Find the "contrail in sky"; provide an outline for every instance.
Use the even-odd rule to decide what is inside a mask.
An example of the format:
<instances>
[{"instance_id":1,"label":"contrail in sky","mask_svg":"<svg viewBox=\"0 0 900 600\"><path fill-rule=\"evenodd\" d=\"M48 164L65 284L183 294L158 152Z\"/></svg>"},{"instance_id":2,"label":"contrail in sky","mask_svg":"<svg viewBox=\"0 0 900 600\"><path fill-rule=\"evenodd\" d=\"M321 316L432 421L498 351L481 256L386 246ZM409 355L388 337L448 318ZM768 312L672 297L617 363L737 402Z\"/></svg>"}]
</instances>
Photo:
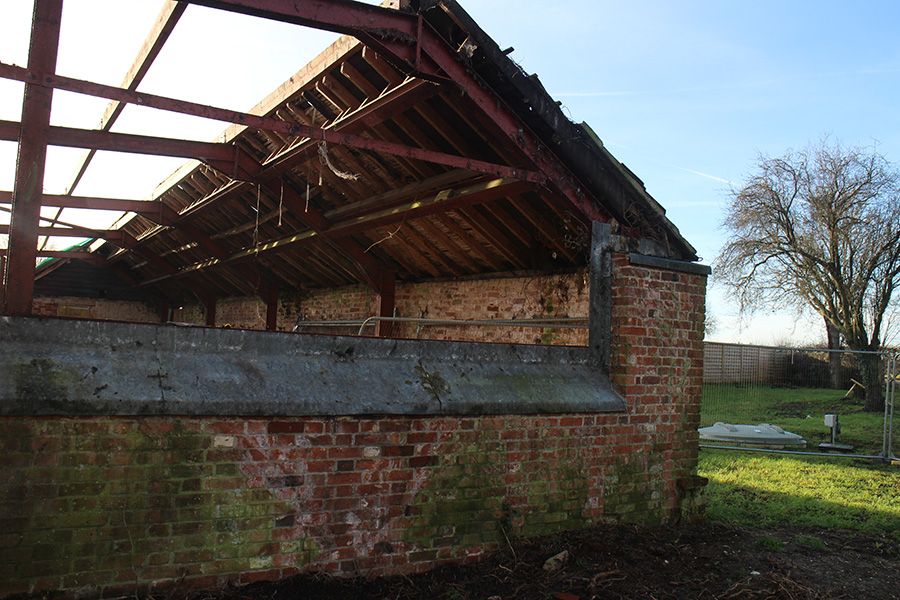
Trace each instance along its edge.
<instances>
[{"instance_id":1,"label":"contrail in sky","mask_svg":"<svg viewBox=\"0 0 900 600\"><path fill-rule=\"evenodd\" d=\"M736 185L735 183L729 180L705 173L698 171L674 165L669 165L677 169L691 173L706 178L721 182L730 185Z\"/></svg>"}]
</instances>

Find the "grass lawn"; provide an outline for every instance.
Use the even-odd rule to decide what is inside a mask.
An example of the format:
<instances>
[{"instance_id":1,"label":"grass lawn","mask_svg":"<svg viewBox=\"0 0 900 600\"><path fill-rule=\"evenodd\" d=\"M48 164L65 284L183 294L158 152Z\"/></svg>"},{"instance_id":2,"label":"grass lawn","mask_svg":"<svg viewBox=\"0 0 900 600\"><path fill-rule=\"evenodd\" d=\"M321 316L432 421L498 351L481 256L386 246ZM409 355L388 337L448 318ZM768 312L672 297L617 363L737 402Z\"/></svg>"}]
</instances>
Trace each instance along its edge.
<instances>
[{"instance_id":1,"label":"grass lawn","mask_svg":"<svg viewBox=\"0 0 900 600\"><path fill-rule=\"evenodd\" d=\"M882 455L884 414L863 412L863 399L854 397L844 398L846 391L816 388L799 388L756 386L745 386L738 384L704 384L700 426L710 425L717 421L735 424L751 424L768 423L800 435L807 441L807 450L814 451L819 443L830 441L830 429L823 424L824 414L839 414L842 429L837 442L854 446L854 453L868 455Z\"/></svg>"},{"instance_id":2,"label":"grass lawn","mask_svg":"<svg viewBox=\"0 0 900 600\"><path fill-rule=\"evenodd\" d=\"M789 525L806 526L830 529L851 529L869 533L888 534L900 540L900 468L861 460L790 456L720 450L701 450L699 474L709 479L707 515L711 521L754 528Z\"/></svg>"},{"instance_id":3,"label":"grass lawn","mask_svg":"<svg viewBox=\"0 0 900 600\"><path fill-rule=\"evenodd\" d=\"M864 459L826 458L707 449L700 453L699 474L709 479L707 515L711 521L755 528L790 525L852 530L891 535L900 541L900 467ZM830 431L822 422L825 413L840 414L842 429L838 442L855 446L855 454L880 455L882 451L883 415L863 412L861 399L843 397L845 392L825 389L723 385L704 385L702 425L717 421L747 424L770 423L802 436L807 440L809 451L815 451L819 442L830 441Z\"/></svg>"}]
</instances>

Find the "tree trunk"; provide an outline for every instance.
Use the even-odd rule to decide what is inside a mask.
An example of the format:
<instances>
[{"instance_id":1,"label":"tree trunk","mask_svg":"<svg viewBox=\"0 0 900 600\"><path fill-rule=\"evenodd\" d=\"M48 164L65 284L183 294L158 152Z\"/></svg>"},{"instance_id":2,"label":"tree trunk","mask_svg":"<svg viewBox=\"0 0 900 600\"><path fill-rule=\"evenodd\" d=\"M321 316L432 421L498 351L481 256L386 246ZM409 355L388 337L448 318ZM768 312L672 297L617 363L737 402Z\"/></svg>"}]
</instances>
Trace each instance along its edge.
<instances>
[{"instance_id":1,"label":"tree trunk","mask_svg":"<svg viewBox=\"0 0 900 600\"><path fill-rule=\"evenodd\" d=\"M825 321L827 336L828 358L830 373L831 385L832 389L845 389L847 384L845 380L842 365L842 354L835 351L840 349L840 334L837 328L832 325L826 318Z\"/></svg>"},{"instance_id":2,"label":"tree trunk","mask_svg":"<svg viewBox=\"0 0 900 600\"><path fill-rule=\"evenodd\" d=\"M884 408L884 388L882 358L881 354L861 354L859 357L860 373L862 378L862 382L865 387L865 405L864 410L868 412L883 412Z\"/></svg>"}]
</instances>

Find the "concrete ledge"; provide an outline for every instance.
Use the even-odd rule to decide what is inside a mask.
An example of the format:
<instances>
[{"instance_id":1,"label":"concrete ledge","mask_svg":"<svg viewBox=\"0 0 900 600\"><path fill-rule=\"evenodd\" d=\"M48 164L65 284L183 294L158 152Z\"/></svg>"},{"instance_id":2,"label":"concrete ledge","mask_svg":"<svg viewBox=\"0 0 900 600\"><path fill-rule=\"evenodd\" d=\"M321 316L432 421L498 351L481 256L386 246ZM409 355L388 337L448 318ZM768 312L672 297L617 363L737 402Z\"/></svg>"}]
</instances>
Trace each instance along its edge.
<instances>
[{"instance_id":1,"label":"concrete ledge","mask_svg":"<svg viewBox=\"0 0 900 600\"><path fill-rule=\"evenodd\" d=\"M84 321L4 317L0 319L0 415L244 415L511 414L624 411L626 402L601 371L589 365L587 348L380 339Z\"/></svg>"},{"instance_id":2,"label":"concrete ledge","mask_svg":"<svg viewBox=\"0 0 900 600\"><path fill-rule=\"evenodd\" d=\"M693 262L681 261L639 254L632 253L628 256L631 264L646 266L681 272L707 276L711 274L712 270L710 266Z\"/></svg>"}]
</instances>

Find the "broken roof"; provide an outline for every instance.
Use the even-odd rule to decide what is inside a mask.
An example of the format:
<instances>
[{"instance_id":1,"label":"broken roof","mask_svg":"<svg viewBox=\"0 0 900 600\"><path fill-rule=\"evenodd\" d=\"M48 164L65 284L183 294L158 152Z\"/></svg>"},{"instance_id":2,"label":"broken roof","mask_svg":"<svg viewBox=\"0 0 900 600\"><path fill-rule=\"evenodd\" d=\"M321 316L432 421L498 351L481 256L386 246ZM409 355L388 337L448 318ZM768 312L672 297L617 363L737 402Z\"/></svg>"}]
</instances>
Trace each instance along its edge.
<instances>
[{"instance_id":1,"label":"broken roof","mask_svg":"<svg viewBox=\"0 0 900 600\"><path fill-rule=\"evenodd\" d=\"M234 122L215 143L205 144L111 133L99 140L70 129L51 128L50 143L196 157L161 186L153 201L121 205L133 211L115 231L83 233L104 240L91 246L94 259L137 287L173 300L201 294L220 296L254 294L267 285L291 289L367 284L377 288L387 273L401 281L526 270L558 270L585 265L592 220L611 221L621 233L661 256L693 262L697 256L634 174L612 156L588 126L570 122L537 79L514 63L454 0L400 1L394 9L341 0L287 5L266 0L190 0L198 4L345 33L342 37L245 115L143 94L87 87L89 93ZM70 90L75 84L58 77L55 86Z\"/></svg>"}]
</instances>

